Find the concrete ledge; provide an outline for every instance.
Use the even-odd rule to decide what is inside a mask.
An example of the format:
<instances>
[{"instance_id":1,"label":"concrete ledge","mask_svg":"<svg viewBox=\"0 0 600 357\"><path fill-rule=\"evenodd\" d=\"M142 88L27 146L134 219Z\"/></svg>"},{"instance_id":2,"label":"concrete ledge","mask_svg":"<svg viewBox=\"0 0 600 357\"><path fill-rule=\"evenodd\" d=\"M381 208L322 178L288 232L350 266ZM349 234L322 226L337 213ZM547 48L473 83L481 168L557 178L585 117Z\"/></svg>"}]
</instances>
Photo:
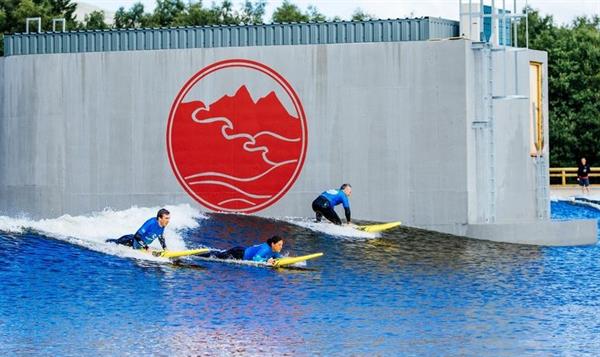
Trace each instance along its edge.
<instances>
[{"instance_id":1,"label":"concrete ledge","mask_svg":"<svg viewBox=\"0 0 600 357\"><path fill-rule=\"evenodd\" d=\"M467 225L465 236L473 238L509 243L539 245L556 246L592 245L597 243L597 220L572 220L570 221L542 221L526 223L502 224L471 224Z\"/></svg>"}]
</instances>

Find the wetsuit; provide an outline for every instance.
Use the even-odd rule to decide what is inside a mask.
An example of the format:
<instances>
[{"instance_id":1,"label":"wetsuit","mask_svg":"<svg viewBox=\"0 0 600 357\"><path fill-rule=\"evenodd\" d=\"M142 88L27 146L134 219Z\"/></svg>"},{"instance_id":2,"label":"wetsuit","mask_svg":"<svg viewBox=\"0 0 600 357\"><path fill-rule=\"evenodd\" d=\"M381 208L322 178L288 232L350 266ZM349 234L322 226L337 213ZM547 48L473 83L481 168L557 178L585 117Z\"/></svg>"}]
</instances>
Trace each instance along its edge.
<instances>
[{"instance_id":1,"label":"wetsuit","mask_svg":"<svg viewBox=\"0 0 600 357\"><path fill-rule=\"evenodd\" d=\"M129 246L135 249L147 248L154 240L158 238L163 250L167 249L164 237L163 238L164 228L159 225L157 218L149 218L134 235L127 235L123 236L118 239L111 239L106 241L106 242L119 244Z\"/></svg>"},{"instance_id":2,"label":"wetsuit","mask_svg":"<svg viewBox=\"0 0 600 357\"><path fill-rule=\"evenodd\" d=\"M584 165L579 164L578 171L579 185L582 186L589 186L589 174L591 173L591 169L589 165L587 163Z\"/></svg>"},{"instance_id":3,"label":"wetsuit","mask_svg":"<svg viewBox=\"0 0 600 357\"><path fill-rule=\"evenodd\" d=\"M208 256L212 255L220 259L231 259L250 260L260 262L265 262L271 258L281 258L281 255L278 253L273 251L269 244L265 243L260 244L252 246L247 248L241 247L235 247L223 252L217 252L216 254L211 252L200 256Z\"/></svg>"},{"instance_id":4,"label":"wetsuit","mask_svg":"<svg viewBox=\"0 0 600 357\"><path fill-rule=\"evenodd\" d=\"M316 213L316 218L317 222L321 221L322 216L324 216L330 221L338 225L342 224L341 220L333 208L340 203L343 205L347 222L351 222L351 214L349 200L345 193L341 190L332 189L324 192L313 201L312 206L313 211Z\"/></svg>"}]
</instances>

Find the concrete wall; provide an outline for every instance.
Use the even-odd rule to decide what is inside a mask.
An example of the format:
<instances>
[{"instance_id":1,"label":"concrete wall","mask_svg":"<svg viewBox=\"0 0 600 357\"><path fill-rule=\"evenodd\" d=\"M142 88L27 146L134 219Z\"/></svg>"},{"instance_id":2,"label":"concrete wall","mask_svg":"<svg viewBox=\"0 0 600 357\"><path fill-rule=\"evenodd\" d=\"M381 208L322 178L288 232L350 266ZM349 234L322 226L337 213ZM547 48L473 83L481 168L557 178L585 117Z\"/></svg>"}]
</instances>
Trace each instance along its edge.
<instances>
[{"instance_id":1,"label":"concrete wall","mask_svg":"<svg viewBox=\"0 0 600 357\"><path fill-rule=\"evenodd\" d=\"M196 204L179 185L169 164L165 141L167 121L172 102L185 81L202 68L219 60L241 58L258 61L278 71L296 90L305 109L308 125L308 150L303 170L291 190L275 204L258 214L269 216L311 216L310 202L323 190L348 182L353 184L352 211L355 218L383 221L400 219L408 225L465 235L470 231L484 239L508 240L500 226L469 230L469 225L480 224L477 179L479 173L472 123L477 116L480 95L477 91L477 59L469 41L463 40L365 44L323 45L201 49L22 56L0 59L0 97L2 104L0 134L0 212L11 216L22 212L34 217L87 213L109 207L121 209L133 206L160 205L186 202ZM521 150L529 144L527 108L513 103L495 107L499 117L497 129L497 222L505 224L521 224L535 221L535 184L529 156ZM596 233L584 228L576 243L595 241ZM228 85L215 83L215 91L222 94ZM535 241L523 235L515 239L522 242Z\"/></svg>"}]
</instances>

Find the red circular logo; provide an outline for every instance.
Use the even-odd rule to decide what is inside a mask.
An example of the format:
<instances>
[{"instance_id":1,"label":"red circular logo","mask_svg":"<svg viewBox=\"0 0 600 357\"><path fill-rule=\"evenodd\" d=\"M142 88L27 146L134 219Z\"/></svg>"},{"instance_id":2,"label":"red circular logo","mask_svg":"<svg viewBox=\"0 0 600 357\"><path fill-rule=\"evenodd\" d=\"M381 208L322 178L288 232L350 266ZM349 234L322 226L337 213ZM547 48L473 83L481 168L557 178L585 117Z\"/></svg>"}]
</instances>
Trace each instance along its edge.
<instances>
[{"instance_id":1,"label":"red circular logo","mask_svg":"<svg viewBox=\"0 0 600 357\"><path fill-rule=\"evenodd\" d=\"M277 202L291 187L299 175L305 159L307 140L306 117L301 103L295 91L282 76L264 64L244 59L235 59L217 62L204 68L190 78L180 91L171 107L167 128L167 147L170 164L178 180L188 194L201 204L213 210L250 213L259 211Z\"/></svg>"}]
</instances>

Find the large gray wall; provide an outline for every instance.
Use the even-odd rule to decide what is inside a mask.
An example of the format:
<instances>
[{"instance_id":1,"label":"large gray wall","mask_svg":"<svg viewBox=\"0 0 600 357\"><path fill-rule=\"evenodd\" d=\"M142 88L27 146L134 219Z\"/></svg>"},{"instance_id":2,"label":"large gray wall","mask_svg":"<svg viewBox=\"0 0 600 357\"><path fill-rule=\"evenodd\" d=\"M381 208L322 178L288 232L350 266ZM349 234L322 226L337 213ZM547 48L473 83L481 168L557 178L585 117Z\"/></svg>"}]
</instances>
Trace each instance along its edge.
<instances>
[{"instance_id":1,"label":"large gray wall","mask_svg":"<svg viewBox=\"0 0 600 357\"><path fill-rule=\"evenodd\" d=\"M275 204L258 214L270 216L311 216L310 202L322 191L348 181L353 185L352 209L354 217L379 221L401 220L408 225L495 240L508 240L499 229L486 233L478 214L477 166L472 124L480 94L477 90L477 59L469 41L462 40L388 43L199 49L22 56L1 59L0 212L12 215L22 212L34 217L87 213L109 207L120 209L132 206L160 205L187 202L196 204L179 185L169 165L165 141L167 121L172 102L185 81L202 68L219 60L241 58L259 61L274 69L287 79L297 92L306 112L308 128L308 150L303 170L291 190ZM498 223L527 224L535 221L535 183L528 153L521 150L529 145L527 107L505 104L495 107L502 119L498 121L497 160L498 203L496 213ZM595 239L595 232L586 227L577 243L588 243ZM518 237L517 241L528 242L527 237Z\"/></svg>"}]
</instances>

